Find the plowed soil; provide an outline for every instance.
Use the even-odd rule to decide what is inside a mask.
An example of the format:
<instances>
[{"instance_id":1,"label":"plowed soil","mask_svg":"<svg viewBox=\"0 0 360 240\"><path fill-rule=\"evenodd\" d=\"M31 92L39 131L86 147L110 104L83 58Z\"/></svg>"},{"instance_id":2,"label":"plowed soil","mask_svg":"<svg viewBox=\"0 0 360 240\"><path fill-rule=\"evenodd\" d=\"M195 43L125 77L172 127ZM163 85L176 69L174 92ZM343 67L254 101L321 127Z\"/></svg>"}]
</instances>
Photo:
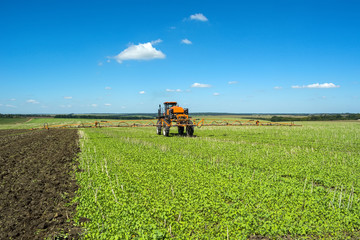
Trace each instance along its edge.
<instances>
[{"instance_id":1,"label":"plowed soil","mask_svg":"<svg viewBox=\"0 0 360 240\"><path fill-rule=\"evenodd\" d=\"M53 129L49 130L0 130L0 239L42 239L46 238L55 239L62 239L66 234L73 239L79 237L80 228L74 226L71 220L75 212L76 205L70 203L77 189L74 173L77 169L76 156L80 150L78 142L77 131L68 129Z\"/></svg>"}]
</instances>

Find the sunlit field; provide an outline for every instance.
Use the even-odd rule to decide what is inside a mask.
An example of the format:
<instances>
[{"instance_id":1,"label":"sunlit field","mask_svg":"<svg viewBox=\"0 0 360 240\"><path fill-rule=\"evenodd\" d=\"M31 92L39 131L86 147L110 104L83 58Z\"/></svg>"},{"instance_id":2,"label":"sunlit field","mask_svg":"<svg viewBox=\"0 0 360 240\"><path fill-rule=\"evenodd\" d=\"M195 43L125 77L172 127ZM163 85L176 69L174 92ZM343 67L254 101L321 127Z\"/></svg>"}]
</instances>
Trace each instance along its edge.
<instances>
[{"instance_id":1,"label":"sunlit field","mask_svg":"<svg viewBox=\"0 0 360 240\"><path fill-rule=\"evenodd\" d=\"M25 129L40 128L44 127L44 124L48 124L50 126L52 125L69 124L94 123L96 121L100 121L102 120L92 119L73 119L51 118L13 118L15 119L9 118L0 118L0 129Z\"/></svg>"},{"instance_id":2,"label":"sunlit field","mask_svg":"<svg viewBox=\"0 0 360 240\"><path fill-rule=\"evenodd\" d=\"M94 239L161 239L165 238L188 239L245 239L253 237L286 238L316 238L321 237L338 239L359 237L360 221L360 204L359 200L360 176L360 126L358 122L304 122L302 127L266 126L206 127L195 129L194 137L179 136L175 128L171 128L170 137L155 134L155 127L145 128L116 128L84 129L80 130L81 153L79 157L81 172L76 174L80 187L75 201L79 203L77 209L77 218L84 217L90 220L81 224L85 229L85 238Z\"/></svg>"}]
</instances>

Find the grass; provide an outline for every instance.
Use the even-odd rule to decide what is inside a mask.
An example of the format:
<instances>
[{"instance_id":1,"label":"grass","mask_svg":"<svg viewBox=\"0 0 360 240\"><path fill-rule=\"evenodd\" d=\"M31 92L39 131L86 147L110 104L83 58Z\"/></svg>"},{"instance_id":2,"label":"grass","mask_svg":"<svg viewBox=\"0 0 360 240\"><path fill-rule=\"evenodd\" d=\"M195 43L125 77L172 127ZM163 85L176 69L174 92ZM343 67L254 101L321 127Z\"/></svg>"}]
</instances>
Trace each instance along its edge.
<instances>
[{"instance_id":1,"label":"grass","mask_svg":"<svg viewBox=\"0 0 360 240\"><path fill-rule=\"evenodd\" d=\"M253 236L260 237L278 238L289 237L295 239L311 238L340 239L360 239L360 217L360 122L338 121L340 122L301 122L302 127L285 127L273 126L205 127L195 130L195 137L191 138L178 136L175 128L171 130L170 137L159 136L155 134L155 128L116 128L82 129L80 142L82 151L79 157L80 166L85 171L76 173L80 187L76 201L78 205L76 218L85 217L92 220L82 224L86 228L84 239L188 239L246 239ZM66 119L36 118L34 119L0 119L0 129L41 127L45 122L50 125L95 122L95 119Z\"/></svg>"},{"instance_id":2,"label":"grass","mask_svg":"<svg viewBox=\"0 0 360 240\"><path fill-rule=\"evenodd\" d=\"M359 196L360 182L360 124L352 122L305 122L302 127L208 127L194 130L196 137L191 138L178 136L175 129L171 130L170 137L157 136L154 128L122 128L86 129L82 130L80 165L85 171L76 174L80 185L77 201L79 203L77 217L88 217L92 222L85 223L86 233L85 238L94 239L161 239L166 238L189 239L246 239L252 236L276 238L286 237L297 238L321 237L339 239L360 237L360 200Z\"/></svg>"},{"instance_id":3,"label":"grass","mask_svg":"<svg viewBox=\"0 0 360 240\"><path fill-rule=\"evenodd\" d=\"M93 123L96 121L107 121L103 119L99 120L95 119L73 119L51 118L35 118L27 119L25 118L18 122L15 121L10 118L0 118L0 123L3 119L4 120L3 124L0 124L0 128L1 129L24 129L39 128L43 127L46 122L50 127L52 125L69 124L91 123ZM21 123L22 124L17 124L17 123ZM114 120L110 120L108 121L112 121ZM7 120L10 119L12 120Z\"/></svg>"},{"instance_id":4,"label":"grass","mask_svg":"<svg viewBox=\"0 0 360 240\"><path fill-rule=\"evenodd\" d=\"M1 118L0 116L0 127L4 126L2 125L7 125L22 124L29 120L29 118Z\"/></svg>"}]
</instances>

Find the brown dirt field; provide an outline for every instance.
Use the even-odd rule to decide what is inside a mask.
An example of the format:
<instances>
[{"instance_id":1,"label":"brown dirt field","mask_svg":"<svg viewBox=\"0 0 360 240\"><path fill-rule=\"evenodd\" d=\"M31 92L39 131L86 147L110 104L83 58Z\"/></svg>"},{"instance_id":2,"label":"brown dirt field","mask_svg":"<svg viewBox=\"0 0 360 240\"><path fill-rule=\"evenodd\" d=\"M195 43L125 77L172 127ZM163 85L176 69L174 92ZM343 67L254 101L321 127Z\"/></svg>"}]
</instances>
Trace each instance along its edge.
<instances>
[{"instance_id":1,"label":"brown dirt field","mask_svg":"<svg viewBox=\"0 0 360 240\"><path fill-rule=\"evenodd\" d=\"M70 239L78 239L81 231L79 227L74 226L72 219L76 208L75 204L69 204L78 188L75 179L74 173L77 169L77 162L74 160L80 150L78 142L77 130L68 129L53 129L49 130L0 130L0 239L63 239L66 233Z\"/></svg>"}]
</instances>

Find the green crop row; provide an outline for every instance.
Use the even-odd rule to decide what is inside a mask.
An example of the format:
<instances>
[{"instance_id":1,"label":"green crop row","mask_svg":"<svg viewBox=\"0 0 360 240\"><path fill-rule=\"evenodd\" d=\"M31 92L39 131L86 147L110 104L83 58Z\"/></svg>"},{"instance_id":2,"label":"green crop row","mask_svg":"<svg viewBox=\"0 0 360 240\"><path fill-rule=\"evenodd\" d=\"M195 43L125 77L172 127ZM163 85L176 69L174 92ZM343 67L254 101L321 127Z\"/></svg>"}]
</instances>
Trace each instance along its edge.
<instances>
[{"instance_id":1,"label":"green crop row","mask_svg":"<svg viewBox=\"0 0 360 240\"><path fill-rule=\"evenodd\" d=\"M315 238L319 237L340 239L359 237L360 221L360 129L358 123L321 123L307 123L302 127L211 127L196 129L194 138L178 136L173 128L169 137L157 136L154 128L124 128L84 129L81 133L81 142L80 167L84 170L76 174L80 185L77 199L77 218L85 217L91 220L81 224L85 229L84 239L246 239L252 236L276 238L286 237L297 238Z\"/></svg>"}]
</instances>

